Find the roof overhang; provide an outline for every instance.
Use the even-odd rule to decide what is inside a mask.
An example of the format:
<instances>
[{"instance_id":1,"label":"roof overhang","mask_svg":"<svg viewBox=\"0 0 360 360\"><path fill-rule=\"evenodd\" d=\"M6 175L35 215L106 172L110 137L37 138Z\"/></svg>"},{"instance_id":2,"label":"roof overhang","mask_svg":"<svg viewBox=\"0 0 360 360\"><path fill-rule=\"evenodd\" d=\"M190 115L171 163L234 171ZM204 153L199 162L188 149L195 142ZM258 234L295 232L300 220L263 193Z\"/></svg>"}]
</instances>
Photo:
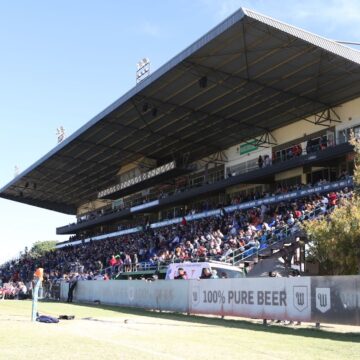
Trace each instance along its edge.
<instances>
[{"instance_id":1,"label":"roof overhang","mask_svg":"<svg viewBox=\"0 0 360 360\"><path fill-rule=\"evenodd\" d=\"M0 190L1 197L66 213L74 213L77 206L96 198L98 191L113 185L118 168L145 156L157 161L158 166L186 154L188 161L196 160L300 119L338 105L360 96L360 53L353 49L246 9L240 9L164 65L91 120Z\"/></svg>"}]
</instances>

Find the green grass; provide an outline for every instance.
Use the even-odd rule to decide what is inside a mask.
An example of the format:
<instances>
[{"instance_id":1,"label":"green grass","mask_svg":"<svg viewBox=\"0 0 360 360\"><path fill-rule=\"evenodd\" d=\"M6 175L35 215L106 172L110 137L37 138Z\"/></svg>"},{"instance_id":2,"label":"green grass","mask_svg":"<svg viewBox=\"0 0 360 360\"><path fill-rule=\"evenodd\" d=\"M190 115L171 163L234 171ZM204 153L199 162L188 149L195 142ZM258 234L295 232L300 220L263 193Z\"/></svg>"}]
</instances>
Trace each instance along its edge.
<instances>
[{"instance_id":1,"label":"green grass","mask_svg":"<svg viewBox=\"0 0 360 360\"><path fill-rule=\"evenodd\" d=\"M97 305L95 306L45 302L39 303L39 313L57 316L61 314L76 315L75 321L62 321L58 324L31 323L31 301L0 301L0 359L74 359L78 360L107 359L216 359L339 359L360 359L360 333L344 332L344 328L338 328L336 333L333 327L325 327L325 331L308 327L264 326L258 322L154 312L137 309Z\"/></svg>"}]
</instances>

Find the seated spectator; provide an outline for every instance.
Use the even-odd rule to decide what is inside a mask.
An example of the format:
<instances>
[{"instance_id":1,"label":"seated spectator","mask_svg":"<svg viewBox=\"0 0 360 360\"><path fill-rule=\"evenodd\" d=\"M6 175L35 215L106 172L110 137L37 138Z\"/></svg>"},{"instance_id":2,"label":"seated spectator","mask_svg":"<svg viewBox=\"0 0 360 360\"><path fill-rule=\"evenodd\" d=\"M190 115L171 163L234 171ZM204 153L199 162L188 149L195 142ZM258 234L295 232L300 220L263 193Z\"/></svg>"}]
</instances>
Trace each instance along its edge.
<instances>
[{"instance_id":1,"label":"seated spectator","mask_svg":"<svg viewBox=\"0 0 360 360\"><path fill-rule=\"evenodd\" d=\"M181 279L185 280L188 279L186 271L182 268L178 268L178 274L173 278L176 280L183 280Z\"/></svg>"},{"instance_id":2,"label":"seated spectator","mask_svg":"<svg viewBox=\"0 0 360 360\"><path fill-rule=\"evenodd\" d=\"M209 268L203 268L202 271L202 275L201 273L200 279L208 279L212 278L212 274Z\"/></svg>"},{"instance_id":3,"label":"seated spectator","mask_svg":"<svg viewBox=\"0 0 360 360\"><path fill-rule=\"evenodd\" d=\"M328 196L328 198L330 206L336 206L337 204L337 196L335 192L331 192Z\"/></svg>"},{"instance_id":4,"label":"seated spectator","mask_svg":"<svg viewBox=\"0 0 360 360\"><path fill-rule=\"evenodd\" d=\"M289 226L293 225L295 221L294 216L292 213L290 213L288 218L287 223Z\"/></svg>"},{"instance_id":5,"label":"seated spectator","mask_svg":"<svg viewBox=\"0 0 360 360\"><path fill-rule=\"evenodd\" d=\"M111 273L115 276L124 271L136 271L138 267L145 269L174 261L189 261L228 260L234 253L241 254L251 249L262 249L272 243L282 239L290 233L295 233L300 222L328 213L335 206L339 206L352 196L352 191L344 187L343 191L331 192L326 196L314 195L280 203L229 212L195 220L188 220L186 224L165 226L146 232L139 232L101 241L92 241L74 246L67 246L50 253L38 260L44 264L45 278L49 280L49 293L51 293L51 284L62 281L78 271L80 280L100 279L109 278L109 267L114 268ZM9 262L0 267L0 278L4 284L1 292L11 298L16 298L22 287L18 282L27 283L31 278L37 260L25 253L19 260ZM239 201L250 200L262 196L256 193L245 196L239 197ZM279 190L280 194L300 187L282 186ZM216 208L221 210L221 205Z\"/></svg>"}]
</instances>

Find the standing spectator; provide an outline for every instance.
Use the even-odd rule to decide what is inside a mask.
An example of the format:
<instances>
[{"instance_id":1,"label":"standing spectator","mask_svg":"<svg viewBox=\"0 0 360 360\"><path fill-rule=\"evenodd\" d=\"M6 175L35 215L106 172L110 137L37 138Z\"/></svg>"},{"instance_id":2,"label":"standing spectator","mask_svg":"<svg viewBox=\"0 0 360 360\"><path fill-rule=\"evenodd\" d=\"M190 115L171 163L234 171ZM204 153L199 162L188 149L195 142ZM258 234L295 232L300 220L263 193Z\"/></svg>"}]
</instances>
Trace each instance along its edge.
<instances>
[{"instance_id":1,"label":"standing spectator","mask_svg":"<svg viewBox=\"0 0 360 360\"><path fill-rule=\"evenodd\" d=\"M300 144L297 144L292 147L292 152L294 157L300 156L302 153L302 148Z\"/></svg>"},{"instance_id":2,"label":"standing spectator","mask_svg":"<svg viewBox=\"0 0 360 360\"><path fill-rule=\"evenodd\" d=\"M77 285L78 278L77 274L75 274L70 278L69 283L69 288L67 301L68 303L72 303L73 299L73 293Z\"/></svg>"},{"instance_id":3,"label":"standing spectator","mask_svg":"<svg viewBox=\"0 0 360 360\"><path fill-rule=\"evenodd\" d=\"M321 137L320 144L320 149L322 150L326 149L328 144L327 137L328 136L324 135Z\"/></svg>"},{"instance_id":4,"label":"standing spectator","mask_svg":"<svg viewBox=\"0 0 360 360\"><path fill-rule=\"evenodd\" d=\"M131 257L133 271L137 271L138 265L138 257L136 253L134 252Z\"/></svg>"},{"instance_id":5,"label":"standing spectator","mask_svg":"<svg viewBox=\"0 0 360 360\"><path fill-rule=\"evenodd\" d=\"M116 261L115 266L118 267L118 271L120 270L123 264L123 260L122 262L120 255L116 255L115 257Z\"/></svg>"},{"instance_id":6,"label":"standing spectator","mask_svg":"<svg viewBox=\"0 0 360 360\"><path fill-rule=\"evenodd\" d=\"M101 261L99 259L97 262L96 260L95 266L96 270L101 271L103 269L103 265Z\"/></svg>"},{"instance_id":7,"label":"standing spectator","mask_svg":"<svg viewBox=\"0 0 360 360\"><path fill-rule=\"evenodd\" d=\"M131 265L132 263L131 258L129 254L127 254L125 255L124 264L124 269L126 272L130 272L131 270Z\"/></svg>"},{"instance_id":8,"label":"standing spectator","mask_svg":"<svg viewBox=\"0 0 360 360\"><path fill-rule=\"evenodd\" d=\"M265 155L264 160L264 167L272 166L271 165L271 159L269 155Z\"/></svg>"},{"instance_id":9,"label":"standing spectator","mask_svg":"<svg viewBox=\"0 0 360 360\"><path fill-rule=\"evenodd\" d=\"M114 254L113 256L112 254L112 256L109 261L109 266L113 267L115 266L117 261Z\"/></svg>"}]
</instances>

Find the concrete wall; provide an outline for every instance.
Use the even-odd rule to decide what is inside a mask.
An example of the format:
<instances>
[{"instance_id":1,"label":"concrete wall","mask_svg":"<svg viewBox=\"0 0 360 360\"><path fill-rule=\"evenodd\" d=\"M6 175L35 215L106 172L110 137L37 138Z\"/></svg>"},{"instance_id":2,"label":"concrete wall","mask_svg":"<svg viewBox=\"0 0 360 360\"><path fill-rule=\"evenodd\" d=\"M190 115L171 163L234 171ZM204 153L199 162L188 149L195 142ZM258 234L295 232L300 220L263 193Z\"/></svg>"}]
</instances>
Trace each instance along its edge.
<instances>
[{"instance_id":1,"label":"concrete wall","mask_svg":"<svg viewBox=\"0 0 360 360\"><path fill-rule=\"evenodd\" d=\"M333 277L304 277L282 278L251 278L178 281L174 280L160 280L153 282L147 282L139 280L87 281L79 281L73 297L76 302L90 302L99 301L104 304L125 306L199 314L207 314L237 316L265 319L272 319L360 325L360 276L335 276ZM69 285L63 282L60 296L65 301Z\"/></svg>"},{"instance_id":2,"label":"concrete wall","mask_svg":"<svg viewBox=\"0 0 360 360\"><path fill-rule=\"evenodd\" d=\"M275 130L272 133L277 142L278 145L280 145L302 137L306 135L309 135L325 129L326 127L317 125L305 120L300 120L291 124ZM336 138L338 141L338 133L344 129L355 126L360 124L360 98L350 101L339 106L334 109L340 118L340 122L326 123L326 125L335 126ZM228 148L225 152L228 159L225 167L232 167L250 160L257 159L259 155L272 155L272 148L260 148L247 154L240 155L240 144ZM315 122L315 116L308 116L307 119ZM337 119L333 113L332 118ZM302 145L306 146L306 142Z\"/></svg>"},{"instance_id":3,"label":"concrete wall","mask_svg":"<svg viewBox=\"0 0 360 360\"><path fill-rule=\"evenodd\" d=\"M287 179L298 176L303 176L303 168L301 167L299 168L297 168L286 171L276 174L275 175L275 181L279 181L282 180ZM305 182L303 178L301 180Z\"/></svg>"},{"instance_id":4,"label":"concrete wall","mask_svg":"<svg viewBox=\"0 0 360 360\"><path fill-rule=\"evenodd\" d=\"M360 124L360 98L358 98L341 105L335 109L340 118L342 122L340 124L336 124L336 130L338 131Z\"/></svg>"},{"instance_id":5,"label":"concrete wall","mask_svg":"<svg viewBox=\"0 0 360 360\"><path fill-rule=\"evenodd\" d=\"M91 201L84 204L80 206L77 210L77 215L79 216L104 207L111 204L112 201L111 200L107 200L100 199L92 201Z\"/></svg>"},{"instance_id":6,"label":"concrete wall","mask_svg":"<svg viewBox=\"0 0 360 360\"><path fill-rule=\"evenodd\" d=\"M132 281L120 280L113 280L111 281L79 281L74 292L74 301L79 302L92 302L99 301L103 304L129 306L153 309L166 310L182 312L186 312L188 308L188 281L162 281L148 282L137 280ZM61 299L66 300L67 296L68 284L64 283L62 285Z\"/></svg>"},{"instance_id":7,"label":"concrete wall","mask_svg":"<svg viewBox=\"0 0 360 360\"><path fill-rule=\"evenodd\" d=\"M236 165L250 160L257 159L261 154L264 158L265 155L269 155L271 158L271 149L269 148L259 147L258 149L245 154L240 155L240 148L241 144L238 145L234 146L233 146L227 149L225 152L227 159L226 167L231 167Z\"/></svg>"}]
</instances>

